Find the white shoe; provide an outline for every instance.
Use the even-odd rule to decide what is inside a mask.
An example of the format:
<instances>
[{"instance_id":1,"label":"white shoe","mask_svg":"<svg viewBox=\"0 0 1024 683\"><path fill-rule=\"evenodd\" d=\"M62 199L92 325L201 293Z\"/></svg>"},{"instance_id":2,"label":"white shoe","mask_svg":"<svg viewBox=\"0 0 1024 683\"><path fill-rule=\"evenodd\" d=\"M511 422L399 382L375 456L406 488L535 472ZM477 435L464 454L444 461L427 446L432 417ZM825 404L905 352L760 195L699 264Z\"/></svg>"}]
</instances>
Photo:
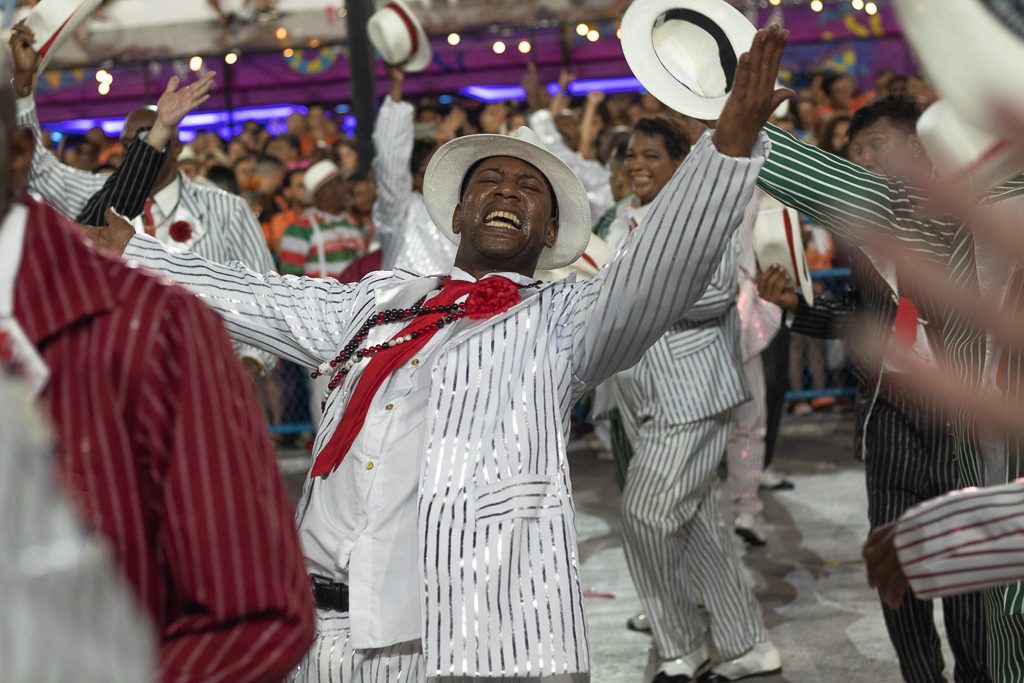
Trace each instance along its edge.
<instances>
[{"instance_id":1,"label":"white shoe","mask_svg":"<svg viewBox=\"0 0 1024 683\"><path fill-rule=\"evenodd\" d=\"M763 515L759 514L742 513L737 516L734 523L734 531L747 545L757 547L764 546L767 541L767 537L766 524Z\"/></svg>"},{"instance_id":2,"label":"white shoe","mask_svg":"<svg viewBox=\"0 0 1024 683\"><path fill-rule=\"evenodd\" d=\"M782 665L780 653L769 640L756 645L746 653L733 659L722 662L712 667L710 672L699 679L702 683L724 683L776 675L781 673Z\"/></svg>"},{"instance_id":3,"label":"white shoe","mask_svg":"<svg viewBox=\"0 0 1024 683\"><path fill-rule=\"evenodd\" d=\"M649 618L647 614L643 612L639 612L627 620L627 628L633 631L645 633L649 633L651 630L651 626Z\"/></svg>"},{"instance_id":4,"label":"white shoe","mask_svg":"<svg viewBox=\"0 0 1024 683\"><path fill-rule=\"evenodd\" d=\"M689 683L697 680L709 662L707 646L703 643L696 651L681 657L666 660L660 659L654 646L649 651L649 656L647 668L644 679L646 683Z\"/></svg>"}]
</instances>

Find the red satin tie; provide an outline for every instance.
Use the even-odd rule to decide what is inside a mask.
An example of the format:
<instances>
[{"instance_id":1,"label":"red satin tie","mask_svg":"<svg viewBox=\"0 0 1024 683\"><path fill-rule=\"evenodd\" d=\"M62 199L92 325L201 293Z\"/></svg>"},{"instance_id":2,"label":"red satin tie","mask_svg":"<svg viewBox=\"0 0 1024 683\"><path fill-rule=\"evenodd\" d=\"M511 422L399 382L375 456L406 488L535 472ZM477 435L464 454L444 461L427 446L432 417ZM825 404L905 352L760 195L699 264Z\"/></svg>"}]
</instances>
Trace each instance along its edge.
<instances>
[{"instance_id":1,"label":"red satin tie","mask_svg":"<svg viewBox=\"0 0 1024 683\"><path fill-rule=\"evenodd\" d=\"M379 389L392 372L415 356L436 333L436 329L424 331L443 318L446 313L433 313L415 319L394 337L404 336L416 332L420 334L415 339L387 349L374 355L365 368L345 409L338 427L317 458L311 472L312 477L323 476L333 472L341 464L362 428L373 398ZM455 303L460 298L477 290L492 293L499 284L505 293L496 297L488 295L488 299L498 299L493 306L477 305L471 300L467 302L468 317L478 319L490 317L510 308L519 298L518 286L505 278L493 276L473 282L448 279L437 296L425 302L423 306L447 306Z\"/></svg>"}]
</instances>

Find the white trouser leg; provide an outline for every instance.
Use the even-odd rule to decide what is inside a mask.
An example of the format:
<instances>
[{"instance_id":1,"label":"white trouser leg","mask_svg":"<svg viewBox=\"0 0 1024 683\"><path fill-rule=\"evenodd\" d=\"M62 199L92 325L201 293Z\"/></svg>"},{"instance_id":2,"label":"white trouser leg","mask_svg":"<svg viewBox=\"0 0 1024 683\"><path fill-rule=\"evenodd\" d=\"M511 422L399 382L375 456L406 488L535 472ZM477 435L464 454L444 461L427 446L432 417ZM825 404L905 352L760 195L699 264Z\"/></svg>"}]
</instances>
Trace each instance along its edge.
<instances>
[{"instance_id":1,"label":"white trouser leg","mask_svg":"<svg viewBox=\"0 0 1024 683\"><path fill-rule=\"evenodd\" d=\"M761 476L764 469L766 425L766 396L763 366L760 355L744 362L743 369L752 399L734 410L733 427L727 447L728 491L737 513L759 514L764 508L758 493Z\"/></svg>"}]
</instances>

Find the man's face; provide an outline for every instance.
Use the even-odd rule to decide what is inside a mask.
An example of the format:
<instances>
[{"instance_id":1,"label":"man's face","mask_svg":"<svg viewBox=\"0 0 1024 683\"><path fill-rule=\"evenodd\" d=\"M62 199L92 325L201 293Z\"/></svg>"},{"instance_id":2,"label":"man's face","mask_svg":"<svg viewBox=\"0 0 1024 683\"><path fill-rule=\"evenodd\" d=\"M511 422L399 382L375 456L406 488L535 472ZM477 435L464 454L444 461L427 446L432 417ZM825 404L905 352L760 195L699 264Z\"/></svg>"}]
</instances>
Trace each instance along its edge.
<instances>
[{"instance_id":1,"label":"man's face","mask_svg":"<svg viewBox=\"0 0 1024 683\"><path fill-rule=\"evenodd\" d=\"M850 106L855 90L856 84L852 78L842 77L837 80L832 86L829 92L829 96L835 106L844 109Z\"/></svg>"},{"instance_id":2,"label":"man's face","mask_svg":"<svg viewBox=\"0 0 1024 683\"><path fill-rule=\"evenodd\" d=\"M155 111L147 108L134 111L127 118L120 137L120 141L125 148L143 131L148 132L155 124L157 120L157 115ZM182 145L179 140L177 134L172 134L169 149L169 153L160 172L160 178L172 173L177 169L177 159L182 149Z\"/></svg>"},{"instance_id":3,"label":"man's face","mask_svg":"<svg viewBox=\"0 0 1024 683\"><path fill-rule=\"evenodd\" d=\"M293 172L290 177L289 184L284 190L285 196L292 204L300 207L309 206L309 201L308 193L304 185L304 173L298 172Z\"/></svg>"},{"instance_id":4,"label":"man's face","mask_svg":"<svg viewBox=\"0 0 1024 683\"><path fill-rule=\"evenodd\" d=\"M558 221L553 215L554 198L547 180L537 168L520 159L502 156L487 158L473 170L460 202L453 215L453 231L462 236L456 261L479 268L526 273L532 273L544 248L554 246L558 232Z\"/></svg>"},{"instance_id":5,"label":"man's face","mask_svg":"<svg viewBox=\"0 0 1024 683\"><path fill-rule=\"evenodd\" d=\"M889 176L901 178L914 177L926 171L927 161L923 148L917 136L893 125L886 117L860 130L851 140L848 153L850 160L869 170Z\"/></svg>"},{"instance_id":6,"label":"man's face","mask_svg":"<svg viewBox=\"0 0 1024 683\"><path fill-rule=\"evenodd\" d=\"M376 199L376 186L373 180L367 179L356 182L353 188L352 206L355 212L361 215L369 215L372 211L373 205Z\"/></svg>"},{"instance_id":7,"label":"man's face","mask_svg":"<svg viewBox=\"0 0 1024 683\"><path fill-rule=\"evenodd\" d=\"M314 196L314 202L317 209L332 215L339 215L348 210L352 201L352 192L351 185L340 173L324 183L316 192Z\"/></svg>"},{"instance_id":8,"label":"man's face","mask_svg":"<svg viewBox=\"0 0 1024 683\"><path fill-rule=\"evenodd\" d=\"M566 145L573 149L578 148L580 139L580 122L577 113L573 110L567 110L557 116L555 120L556 126Z\"/></svg>"},{"instance_id":9,"label":"man's face","mask_svg":"<svg viewBox=\"0 0 1024 683\"><path fill-rule=\"evenodd\" d=\"M236 163L234 169L237 182L242 190L253 189L253 179L255 174L256 164L256 160L251 157L246 157Z\"/></svg>"}]
</instances>

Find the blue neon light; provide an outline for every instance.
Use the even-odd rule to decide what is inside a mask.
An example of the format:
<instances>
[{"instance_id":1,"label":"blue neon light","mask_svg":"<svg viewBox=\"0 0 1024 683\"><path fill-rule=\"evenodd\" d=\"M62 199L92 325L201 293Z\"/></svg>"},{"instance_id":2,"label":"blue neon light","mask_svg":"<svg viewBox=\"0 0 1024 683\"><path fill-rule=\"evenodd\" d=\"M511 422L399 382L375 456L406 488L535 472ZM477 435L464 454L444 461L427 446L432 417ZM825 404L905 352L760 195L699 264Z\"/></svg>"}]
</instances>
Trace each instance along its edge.
<instances>
[{"instance_id":1,"label":"blue neon light","mask_svg":"<svg viewBox=\"0 0 1024 683\"><path fill-rule=\"evenodd\" d=\"M229 131L227 127L228 122L233 119L236 124L252 121L267 123L282 121L295 112L308 113L307 107L292 105L277 105L268 107L254 107L235 110L231 118L227 110L218 110L194 113L186 116L179 127L182 140L187 142L194 138L196 131L217 127L221 135ZM82 134L96 127L101 127L108 136L116 136L120 134L124 121L120 118L106 118L104 119L76 119L43 124L43 128L50 131L56 131L66 134Z\"/></svg>"},{"instance_id":2,"label":"blue neon light","mask_svg":"<svg viewBox=\"0 0 1024 683\"><path fill-rule=\"evenodd\" d=\"M600 90L607 93L630 92L644 92L640 82L635 77L623 77L619 78L585 79L572 82L568 87L569 94L573 96L582 96L594 90ZM521 86L507 85L473 85L463 87L458 91L461 95L490 103L508 101L523 101L526 97L525 91ZM557 81L547 84L548 93L554 95L558 90Z\"/></svg>"}]
</instances>

